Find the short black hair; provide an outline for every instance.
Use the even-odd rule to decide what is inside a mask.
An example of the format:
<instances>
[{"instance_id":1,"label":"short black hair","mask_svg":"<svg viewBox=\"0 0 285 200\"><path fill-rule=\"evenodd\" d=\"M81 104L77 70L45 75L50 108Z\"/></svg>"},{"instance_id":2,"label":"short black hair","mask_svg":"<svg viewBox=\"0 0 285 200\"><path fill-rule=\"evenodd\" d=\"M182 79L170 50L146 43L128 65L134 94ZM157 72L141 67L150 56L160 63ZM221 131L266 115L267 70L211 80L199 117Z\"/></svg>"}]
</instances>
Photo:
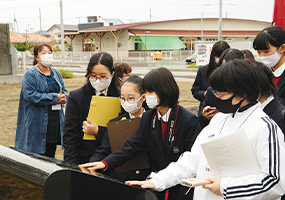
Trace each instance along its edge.
<instances>
[{"instance_id":1,"label":"short black hair","mask_svg":"<svg viewBox=\"0 0 285 200\"><path fill-rule=\"evenodd\" d=\"M220 57L219 61L218 66L221 66L224 59L227 62L231 61L229 60L238 59L244 59L244 55L243 54L240 50L232 48L224 50Z\"/></svg>"},{"instance_id":2,"label":"short black hair","mask_svg":"<svg viewBox=\"0 0 285 200\"><path fill-rule=\"evenodd\" d=\"M263 30L259 32L253 42L253 46L255 50L265 50L269 49L269 44L278 48L283 44L285 44L285 30L278 26L270 26L272 27L267 27L263 29Z\"/></svg>"},{"instance_id":3,"label":"short black hair","mask_svg":"<svg viewBox=\"0 0 285 200\"><path fill-rule=\"evenodd\" d=\"M242 54L243 52L244 58L245 59L252 61L255 61L255 59L251 51L247 49L241 50Z\"/></svg>"},{"instance_id":4,"label":"short black hair","mask_svg":"<svg viewBox=\"0 0 285 200\"><path fill-rule=\"evenodd\" d=\"M275 97L277 94L277 88L274 82L273 81L273 75L272 70L262 63L260 62L256 62L256 66L258 70L258 74L260 79L259 84L260 82L260 95L268 97L271 96L271 95Z\"/></svg>"},{"instance_id":5,"label":"short black hair","mask_svg":"<svg viewBox=\"0 0 285 200\"><path fill-rule=\"evenodd\" d=\"M215 56L218 57L220 57L224 50L225 50L231 47L229 45L226 41L218 41L213 45L210 56L209 63L206 68L205 73L205 75L208 81L209 77L214 70L218 67L216 62L215 60Z\"/></svg>"},{"instance_id":6,"label":"short black hair","mask_svg":"<svg viewBox=\"0 0 285 200\"><path fill-rule=\"evenodd\" d=\"M256 101L258 97L260 92L259 85L259 78L257 70L253 67L254 63L247 60L239 59L234 59L224 64L214 71L210 77L209 82L210 86L215 90L221 92L232 92L236 95L242 97L246 94L246 99L251 102Z\"/></svg>"},{"instance_id":7,"label":"short black hair","mask_svg":"<svg viewBox=\"0 0 285 200\"><path fill-rule=\"evenodd\" d=\"M158 96L160 98L160 102L158 106L162 106L173 107L178 103L179 95L179 88L174 78L172 73L166 68L162 67L151 70L148 74L147 73L143 79L142 85L144 90L150 92L155 92Z\"/></svg>"},{"instance_id":8,"label":"short black hair","mask_svg":"<svg viewBox=\"0 0 285 200\"><path fill-rule=\"evenodd\" d=\"M126 82L132 83L136 85L138 89L138 91L141 95L145 93L145 91L142 86L142 80L144 80L140 77L136 75L132 75L130 76L122 83L121 88L123 84L124 86L124 83L128 83Z\"/></svg>"}]
</instances>

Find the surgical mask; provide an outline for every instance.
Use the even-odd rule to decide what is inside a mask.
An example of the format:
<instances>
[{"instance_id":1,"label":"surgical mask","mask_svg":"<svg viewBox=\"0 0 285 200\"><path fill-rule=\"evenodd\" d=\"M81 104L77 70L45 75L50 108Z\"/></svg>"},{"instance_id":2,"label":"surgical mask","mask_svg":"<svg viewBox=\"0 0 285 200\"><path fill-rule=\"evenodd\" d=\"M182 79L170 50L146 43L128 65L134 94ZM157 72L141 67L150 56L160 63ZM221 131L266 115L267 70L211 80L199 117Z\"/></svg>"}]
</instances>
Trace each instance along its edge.
<instances>
[{"instance_id":1,"label":"surgical mask","mask_svg":"<svg viewBox=\"0 0 285 200\"><path fill-rule=\"evenodd\" d=\"M157 101L157 96L155 95L146 95L146 100L147 106L151 109L152 109L158 105L159 103Z\"/></svg>"},{"instance_id":2,"label":"surgical mask","mask_svg":"<svg viewBox=\"0 0 285 200\"><path fill-rule=\"evenodd\" d=\"M138 108L137 103L142 97L142 95L140 98L132 103L130 103L127 101L121 102L121 104L125 111L131 114L133 114L139 111L141 107L142 103Z\"/></svg>"},{"instance_id":3,"label":"surgical mask","mask_svg":"<svg viewBox=\"0 0 285 200\"><path fill-rule=\"evenodd\" d=\"M89 78L90 83L95 90L99 92L100 92L108 88L111 82L111 78L109 78L105 81L107 82L101 82L99 79L95 80L97 79L93 79Z\"/></svg>"},{"instance_id":4,"label":"surgical mask","mask_svg":"<svg viewBox=\"0 0 285 200\"><path fill-rule=\"evenodd\" d=\"M239 102L238 104L234 105L232 105L232 101L235 96L234 94L233 96L228 99L224 100L222 100L219 98L215 97L215 98L214 102L217 109L218 110L223 113L235 113L238 109L244 100L244 99Z\"/></svg>"},{"instance_id":5,"label":"surgical mask","mask_svg":"<svg viewBox=\"0 0 285 200\"><path fill-rule=\"evenodd\" d=\"M272 55L268 56L259 57L262 63L266 65L266 66L270 68L276 65L280 59L281 58L281 54L278 54L278 52L280 48L279 48L277 52Z\"/></svg>"},{"instance_id":6,"label":"surgical mask","mask_svg":"<svg viewBox=\"0 0 285 200\"><path fill-rule=\"evenodd\" d=\"M217 64L219 63L219 58L215 58L216 65Z\"/></svg>"},{"instance_id":7,"label":"surgical mask","mask_svg":"<svg viewBox=\"0 0 285 200\"><path fill-rule=\"evenodd\" d=\"M53 55L51 54L45 54L40 56L41 61L39 61L42 65L46 67L50 67L53 61Z\"/></svg>"}]
</instances>

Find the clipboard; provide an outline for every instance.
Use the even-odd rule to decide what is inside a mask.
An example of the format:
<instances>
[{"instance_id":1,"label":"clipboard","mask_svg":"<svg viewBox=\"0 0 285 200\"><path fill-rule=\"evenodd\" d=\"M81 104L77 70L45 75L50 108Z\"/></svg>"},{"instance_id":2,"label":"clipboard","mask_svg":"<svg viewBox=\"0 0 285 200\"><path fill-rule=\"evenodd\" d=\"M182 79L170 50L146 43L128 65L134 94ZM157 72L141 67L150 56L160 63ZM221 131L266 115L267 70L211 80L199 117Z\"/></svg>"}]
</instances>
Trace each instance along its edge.
<instances>
[{"instance_id":1,"label":"clipboard","mask_svg":"<svg viewBox=\"0 0 285 200\"><path fill-rule=\"evenodd\" d=\"M92 96L92 99L90 103L90 107L88 117L91 121L95 123L99 126L107 127L107 123L112 119L116 118L119 114L121 105L119 98L115 97L97 96ZM84 135L83 139L86 140L96 140L96 139L95 135L89 135L84 133Z\"/></svg>"},{"instance_id":2,"label":"clipboard","mask_svg":"<svg viewBox=\"0 0 285 200\"><path fill-rule=\"evenodd\" d=\"M126 119L118 121L108 123L107 126L109 137L111 148L112 153L113 153L119 149L120 147L124 145L126 141L130 139L139 127L141 118L136 118L132 119ZM146 150L143 150L133 158L121 166L115 169L115 173L119 173L141 169L145 169L150 168L149 162L148 155Z\"/></svg>"}]
</instances>

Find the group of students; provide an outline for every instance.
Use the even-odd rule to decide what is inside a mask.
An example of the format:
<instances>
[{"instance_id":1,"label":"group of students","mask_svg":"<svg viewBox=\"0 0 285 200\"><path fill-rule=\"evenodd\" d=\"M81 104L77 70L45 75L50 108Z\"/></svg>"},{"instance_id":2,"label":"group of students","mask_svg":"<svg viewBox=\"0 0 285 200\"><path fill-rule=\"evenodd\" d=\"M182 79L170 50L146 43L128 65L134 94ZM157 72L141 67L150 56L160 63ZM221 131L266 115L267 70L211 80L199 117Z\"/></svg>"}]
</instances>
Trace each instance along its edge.
<instances>
[{"instance_id":1,"label":"group of students","mask_svg":"<svg viewBox=\"0 0 285 200\"><path fill-rule=\"evenodd\" d=\"M225 41L216 42L212 49L209 65L199 68L192 90L193 96L201 101L199 108L198 116L178 104L179 94L179 88L172 74L168 69L161 67L152 70L142 78L130 74L131 68L124 63L121 72L116 72L112 56L105 52L96 53L91 58L87 68L85 85L80 88L69 93L67 100L64 122L60 120L60 138L64 147L64 161L78 165L84 173L94 174L99 170L131 185L138 185L142 187L155 189L158 199L193 199L193 190L186 194L188 188L180 185L182 179L198 177L205 177L211 183L195 188L194 199L279 199L285 192L285 163L284 124L281 113L284 109L285 95L285 77L284 72L285 64L285 31L279 27L268 27L259 33L255 39L253 44L261 60L265 64L255 62L250 53L246 51L242 52L236 49L232 49ZM245 130L260 167L261 174L250 174L240 177L229 177L221 178L213 177L200 145L205 142L220 138L243 128ZM139 127L128 141L114 153L112 153L107 128L99 126L87 118L91 100L93 95L102 96L120 97L122 109L120 115L111 121L118 121L124 118L141 118ZM53 91L52 84L48 84L49 89L43 88L41 92L50 91L46 94L39 94L37 99L31 97L36 90L27 90L23 85L21 95L25 102L20 108L31 114L33 109L27 110L28 102L32 100L33 106L43 106L42 110L49 109L53 112L52 105L66 103L61 91L66 91L63 82L59 81L57 92ZM143 150L148 150L150 168L122 174L115 174L113 170L131 159ZM41 75L41 80L50 83L48 77L58 73L49 67L44 69L43 58L39 56L37 66L27 71L24 78L33 72ZM30 143L25 143L29 138L23 138L23 134L17 127L16 142L15 147L21 149L43 154L44 150L39 152L31 147ZM96 140L83 140L83 133L96 136ZM39 87L33 78L26 84L30 87ZM27 127L33 120L25 122Z\"/></svg>"}]
</instances>

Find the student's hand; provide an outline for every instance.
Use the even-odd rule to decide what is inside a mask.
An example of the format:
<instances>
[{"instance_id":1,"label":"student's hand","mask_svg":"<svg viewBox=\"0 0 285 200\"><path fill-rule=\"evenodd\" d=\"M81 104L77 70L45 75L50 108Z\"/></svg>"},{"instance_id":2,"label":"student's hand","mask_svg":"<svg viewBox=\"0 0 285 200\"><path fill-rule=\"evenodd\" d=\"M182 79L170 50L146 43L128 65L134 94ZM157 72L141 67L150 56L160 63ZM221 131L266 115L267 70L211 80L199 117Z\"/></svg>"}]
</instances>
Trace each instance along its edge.
<instances>
[{"instance_id":1,"label":"student's hand","mask_svg":"<svg viewBox=\"0 0 285 200\"><path fill-rule=\"evenodd\" d=\"M99 129L97 124L93 122L88 118L87 117L86 121L83 122L82 131L86 134L93 135L97 136L98 135L98 131Z\"/></svg>"},{"instance_id":2,"label":"student's hand","mask_svg":"<svg viewBox=\"0 0 285 200\"><path fill-rule=\"evenodd\" d=\"M203 187L204 189L208 189L213 193L217 195L222 195L220 191L220 185L221 179L217 178L207 178L206 180L210 181L212 183L204 185Z\"/></svg>"},{"instance_id":3,"label":"student's hand","mask_svg":"<svg viewBox=\"0 0 285 200\"><path fill-rule=\"evenodd\" d=\"M202 117L207 120L211 120L213 117L213 116L217 114L217 110L209 110L210 108L210 106L206 106L203 110L202 113Z\"/></svg>"},{"instance_id":4,"label":"student's hand","mask_svg":"<svg viewBox=\"0 0 285 200\"><path fill-rule=\"evenodd\" d=\"M62 104L66 102L66 97L61 91L58 95L58 104Z\"/></svg>"},{"instance_id":5,"label":"student's hand","mask_svg":"<svg viewBox=\"0 0 285 200\"><path fill-rule=\"evenodd\" d=\"M154 183L150 180L145 180L147 181L126 181L125 184L133 186L136 185L141 186L143 188L147 188L154 189L155 187Z\"/></svg>"},{"instance_id":6,"label":"student's hand","mask_svg":"<svg viewBox=\"0 0 285 200\"><path fill-rule=\"evenodd\" d=\"M104 163L102 162L94 162L92 163L87 163L79 165L79 166L83 173L84 172L90 174L96 174L96 172L95 171L99 169L105 169L106 167Z\"/></svg>"}]
</instances>

